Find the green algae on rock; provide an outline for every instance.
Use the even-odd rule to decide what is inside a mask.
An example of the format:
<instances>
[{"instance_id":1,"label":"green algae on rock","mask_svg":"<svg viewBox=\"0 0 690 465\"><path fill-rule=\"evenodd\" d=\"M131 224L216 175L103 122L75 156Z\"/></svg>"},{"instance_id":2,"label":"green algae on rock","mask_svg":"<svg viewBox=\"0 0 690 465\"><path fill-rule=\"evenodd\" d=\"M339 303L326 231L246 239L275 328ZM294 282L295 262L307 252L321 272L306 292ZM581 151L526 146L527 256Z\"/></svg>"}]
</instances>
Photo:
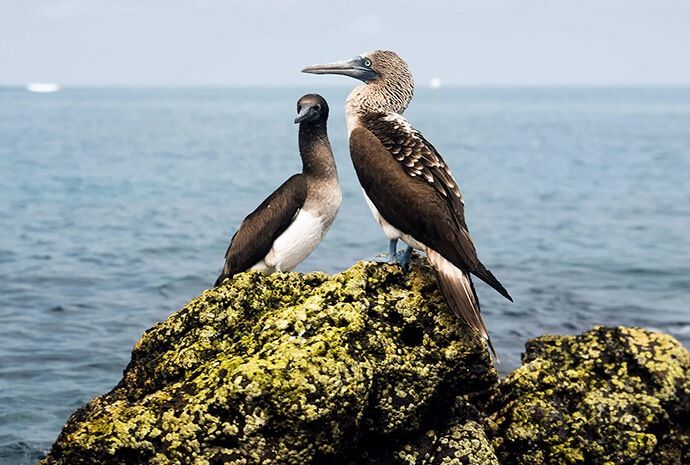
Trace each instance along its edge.
<instances>
[{"instance_id":1,"label":"green algae on rock","mask_svg":"<svg viewBox=\"0 0 690 465\"><path fill-rule=\"evenodd\" d=\"M636 328L597 328L578 336L543 336L527 342L524 364L499 384L482 340L447 309L430 269L417 259L407 275L397 266L362 261L339 275L284 273L275 274L245 273L202 295L149 331L137 342L121 382L111 391L75 411L42 464L263 465L575 465L680 465L690 463L690 353L670 336Z\"/></svg>"},{"instance_id":2,"label":"green algae on rock","mask_svg":"<svg viewBox=\"0 0 690 465\"><path fill-rule=\"evenodd\" d=\"M498 380L482 341L447 309L430 269L417 261L407 275L397 266L362 261L345 272L330 277L322 273L280 273L269 276L252 272L240 274L220 287L208 291L144 334L135 346L122 380L113 390L82 407L70 419L42 464L272 464L349 463L361 452L358 446L431 432L436 418L443 418L459 396L487 390ZM477 422L453 425L449 431L434 433L433 446L440 450L448 443L458 444L457 450L487 449ZM475 463L460 460L461 453L446 464Z\"/></svg>"},{"instance_id":3,"label":"green algae on rock","mask_svg":"<svg viewBox=\"0 0 690 465\"><path fill-rule=\"evenodd\" d=\"M446 427L439 430L429 430L411 439L407 442L392 448L380 456L369 456L367 450L358 461L352 462L353 465L499 465L490 442L487 438L481 424L471 421Z\"/></svg>"},{"instance_id":4,"label":"green algae on rock","mask_svg":"<svg viewBox=\"0 0 690 465\"><path fill-rule=\"evenodd\" d=\"M500 383L488 405L489 417L486 422L497 456L503 465L579 464L594 465L632 464L679 465L690 463L690 353L676 340L670 336L636 328L597 328L578 336L544 336L528 342L522 366Z\"/></svg>"},{"instance_id":5,"label":"green algae on rock","mask_svg":"<svg viewBox=\"0 0 690 465\"><path fill-rule=\"evenodd\" d=\"M460 396L448 410L439 414L430 425L419 433L397 436L386 441L366 442L361 443L359 456L347 465L499 465L492 446L481 424L483 416L468 399L468 396Z\"/></svg>"}]
</instances>

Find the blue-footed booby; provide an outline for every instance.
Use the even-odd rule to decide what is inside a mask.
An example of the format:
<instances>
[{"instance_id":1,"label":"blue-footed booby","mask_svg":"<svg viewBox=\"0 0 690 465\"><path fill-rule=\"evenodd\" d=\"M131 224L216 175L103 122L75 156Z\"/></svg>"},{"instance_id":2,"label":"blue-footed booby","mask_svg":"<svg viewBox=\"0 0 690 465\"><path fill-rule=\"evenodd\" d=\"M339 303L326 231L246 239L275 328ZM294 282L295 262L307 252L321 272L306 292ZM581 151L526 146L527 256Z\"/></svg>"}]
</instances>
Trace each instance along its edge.
<instances>
[{"instance_id":1,"label":"blue-footed booby","mask_svg":"<svg viewBox=\"0 0 690 465\"><path fill-rule=\"evenodd\" d=\"M414 81L406 62L392 51L376 50L351 59L328 64L309 66L301 71L313 74L338 74L353 77L364 82L350 93L346 102L346 113L352 162L372 213L390 241L390 257L405 266L412 248L424 251L436 272L441 290L452 310L483 336L495 358L496 354L481 314L478 298L470 274L475 275L512 302L510 295L497 279L480 261L465 221L464 204L458 185L449 168L435 147L401 115L413 98ZM396 243L399 238L409 246L403 257L396 256Z\"/></svg>"},{"instance_id":2,"label":"blue-footed booby","mask_svg":"<svg viewBox=\"0 0 690 465\"><path fill-rule=\"evenodd\" d=\"M327 134L328 105L324 98L315 94L308 94L299 99L297 106L298 114L294 122L299 124L299 149L303 164L302 173L293 175L246 217L233 237L225 255L225 262L222 272L216 282L217 287L225 279L247 270L258 270L270 273L276 271L290 271L306 258L319 244L337 215L342 200L335 162Z\"/></svg>"}]
</instances>

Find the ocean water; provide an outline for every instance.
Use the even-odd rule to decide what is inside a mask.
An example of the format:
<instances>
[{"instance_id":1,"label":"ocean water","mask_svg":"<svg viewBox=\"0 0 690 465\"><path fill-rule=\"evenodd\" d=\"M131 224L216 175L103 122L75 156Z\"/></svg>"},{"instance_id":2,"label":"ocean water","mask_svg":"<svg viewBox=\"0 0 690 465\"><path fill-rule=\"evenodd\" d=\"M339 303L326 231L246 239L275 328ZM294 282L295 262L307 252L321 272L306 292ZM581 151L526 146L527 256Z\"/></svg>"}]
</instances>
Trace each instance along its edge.
<instances>
[{"instance_id":1,"label":"ocean water","mask_svg":"<svg viewBox=\"0 0 690 465\"><path fill-rule=\"evenodd\" d=\"M349 88L242 89L68 89L52 94L31 94L19 89L0 89L0 464L32 464L48 449L71 412L90 399L114 387L129 359L130 350L143 331L213 284L221 266L228 239L243 217L286 178L300 169L294 113L296 100L306 92L320 90L332 106L329 133L338 164L344 197L343 209L324 242L298 269L336 272L387 249L387 242L365 206L348 154L342 105ZM481 258L512 293L516 303L511 304L483 284L477 284L482 307L506 372L518 365L525 339L545 333L573 334L597 324L642 326L669 332L690 345L690 88L503 89L449 89L419 90L406 116L442 153L458 180L465 198L467 219Z\"/></svg>"}]
</instances>

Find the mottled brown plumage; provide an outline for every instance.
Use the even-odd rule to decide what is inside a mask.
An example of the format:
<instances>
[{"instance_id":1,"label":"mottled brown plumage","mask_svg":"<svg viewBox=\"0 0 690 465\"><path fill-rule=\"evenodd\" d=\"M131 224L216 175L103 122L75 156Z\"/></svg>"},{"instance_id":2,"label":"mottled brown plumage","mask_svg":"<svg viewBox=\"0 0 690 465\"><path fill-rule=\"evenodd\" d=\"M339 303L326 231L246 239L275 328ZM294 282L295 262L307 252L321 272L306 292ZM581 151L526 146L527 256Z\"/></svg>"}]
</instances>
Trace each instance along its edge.
<instances>
[{"instance_id":1,"label":"mottled brown plumage","mask_svg":"<svg viewBox=\"0 0 690 465\"><path fill-rule=\"evenodd\" d=\"M462 205L462 196L447 165L430 142L426 140L419 131L405 127L406 122L401 118L392 118L385 113L368 113L361 118L361 124L374 134L395 159L400 162L410 177L421 176L428 182L441 194L448 198L454 204L459 203L459 209Z\"/></svg>"},{"instance_id":2,"label":"mottled brown plumage","mask_svg":"<svg viewBox=\"0 0 690 465\"><path fill-rule=\"evenodd\" d=\"M425 246L436 251L455 266L477 276L507 298L512 299L503 286L480 261L465 221L464 210L461 199L446 191L442 193L436 188L437 183L429 182L423 177L410 175L408 166L391 156L390 150L371 130L361 127L354 129L350 136L350 153L359 181L367 195L383 218L395 228L412 237Z\"/></svg>"},{"instance_id":3,"label":"mottled brown plumage","mask_svg":"<svg viewBox=\"0 0 690 465\"><path fill-rule=\"evenodd\" d=\"M362 80L365 84L354 89L347 98L346 109L352 161L370 206L375 217L391 241L401 239L411 246L425 251L437 272L439 282L450 307L472 327L483 334L493 352L493 346L481 315L478 299L469 273L480 278L508 299L512 300L507 291L478 258L475 246L465 222L463 199L454 176L438 151L413 127L402 116L414 94L414 81L406 63L395 52L376 50L344 62L308 67L305 72L320 74L345 74Z\"/></svg>"}]
</instances>

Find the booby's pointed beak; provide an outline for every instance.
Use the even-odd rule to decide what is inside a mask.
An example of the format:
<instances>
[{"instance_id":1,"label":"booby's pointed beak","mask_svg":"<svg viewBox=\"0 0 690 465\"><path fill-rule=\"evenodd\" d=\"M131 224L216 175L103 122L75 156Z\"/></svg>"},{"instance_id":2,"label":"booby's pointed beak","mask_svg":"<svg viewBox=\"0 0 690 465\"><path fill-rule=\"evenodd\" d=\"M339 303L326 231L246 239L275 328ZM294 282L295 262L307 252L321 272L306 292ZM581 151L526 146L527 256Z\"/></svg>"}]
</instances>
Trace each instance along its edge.
<instances>
[{"instance_id":1,"label":"booby's pointed beak","mask_svg":"<svg viewBox=\"0 0 690 465\"><path fill-rule=\"evenodd\" d=\"M297 116L294 121L295 125L304 121L313 121L319 118L319 113L312 106L308 105L303 105L300 109Z\"/></svg>"},{"instance_id":2,"label":"booby's pointed beak","mask_svg":"<svg viewBox=\"0 0 690 465\"><path fill-rule=\"evenodd\" d=\"M300 71L311 74L333 74L349 76L365 82L375 79L378 75L370 66L371 62L369 59L359 56L349 60L345 60L326 64L318 64L307 67ZM369 62L369 66L365 65Z\"/></svg>"}]
</instances>

